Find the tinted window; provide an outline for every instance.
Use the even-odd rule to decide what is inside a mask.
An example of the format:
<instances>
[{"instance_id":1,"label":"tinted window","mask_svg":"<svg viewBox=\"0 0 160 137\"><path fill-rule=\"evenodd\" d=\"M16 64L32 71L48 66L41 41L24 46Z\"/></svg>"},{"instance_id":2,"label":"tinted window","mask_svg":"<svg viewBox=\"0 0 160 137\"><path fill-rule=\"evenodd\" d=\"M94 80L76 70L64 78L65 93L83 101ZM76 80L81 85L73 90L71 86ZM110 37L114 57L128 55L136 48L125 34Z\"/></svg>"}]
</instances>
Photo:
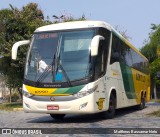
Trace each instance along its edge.
<instances>
[{"instance_id":1,"label":"tinted window","mask_svg":"<svg viewBox=\"0 0 160 137\"><path fill-rule=\"evenodd\" d=\"M115 35L113 33L112 46L111 53L111 57L110 64L114 63L115 62L119 62L123 64L127 65L145 73L148 73L148 64L147 60L146 60L135 51L131 48L124 42Z\"/></svg>"},{"instance_id":2,"label":"tinted window","mask_svg":"<svg viewBox=\"0 0 160 137\"><path fill-rule=\"evenodd\" d=\"M111 55L110 64L114 63L115 62L119 62L120 60L120 42L118 38L118 36L117 38L114 34L113 36L112 41L112 46Z\"/></svg>"},{"instance_id":3,"label":"tinted window","mask_svg":"<svg viewBox=\"0 0 160 137\"><path fill-rule=\"evenodd\" d=\"M26 64L25 79L38 82L45 83L63 82L67 82L68 80L73 81L83 79L90 77L93 72L93 70L91 73L92 66L90 60L90 49L91 41L93 37L95 34L95 30L93 29L89 29L87 30L76 30L60 32L48 32L44 33L40 32L36 34L34 34L31 44L31 48L29 53L27 62Z\"/></svg>"},{"instance_id":4,"label":"tinted window","mask_svg":"<svg viewBox=\"0 0 160 137\"><path fill-rule=\"evenodd\" d=\"M99 28L98 31L98 35L100 35L104 37L105 39L106 40L101 40L99 44L98 54L96 58L95 69L95 77L99 77L103 74L105 73L107 61L108 59L108 50L110 39L110 31L107 31L109 30L103 28Z\"/></svg>"}]
</instances>

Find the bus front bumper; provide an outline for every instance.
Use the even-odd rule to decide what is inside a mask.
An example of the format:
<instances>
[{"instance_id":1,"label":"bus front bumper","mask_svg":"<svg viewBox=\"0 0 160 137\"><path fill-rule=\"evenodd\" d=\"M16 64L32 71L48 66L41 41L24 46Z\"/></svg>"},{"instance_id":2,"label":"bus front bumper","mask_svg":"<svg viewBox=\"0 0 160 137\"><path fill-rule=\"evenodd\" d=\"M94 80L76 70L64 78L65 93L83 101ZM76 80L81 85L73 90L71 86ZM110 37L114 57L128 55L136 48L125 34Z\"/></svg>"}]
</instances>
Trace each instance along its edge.
<instances>
[{"instance_id":1,"label":"bus front bumper","mask_svg":"<svg viewBox=\"0 0 160 137\"><path fill-rule=\"evenodd\" d=\"M100 112L100 109L99 111L98 106L95 99L94 98L94 94L91 94L84 97L75 99L76 100L66 101L62 101L58 102L54 101L37 101L27 97L23 96L23 107L25 112L41 113L56 114L82 114L93 113Z\"/></svg>"}]
</instances>

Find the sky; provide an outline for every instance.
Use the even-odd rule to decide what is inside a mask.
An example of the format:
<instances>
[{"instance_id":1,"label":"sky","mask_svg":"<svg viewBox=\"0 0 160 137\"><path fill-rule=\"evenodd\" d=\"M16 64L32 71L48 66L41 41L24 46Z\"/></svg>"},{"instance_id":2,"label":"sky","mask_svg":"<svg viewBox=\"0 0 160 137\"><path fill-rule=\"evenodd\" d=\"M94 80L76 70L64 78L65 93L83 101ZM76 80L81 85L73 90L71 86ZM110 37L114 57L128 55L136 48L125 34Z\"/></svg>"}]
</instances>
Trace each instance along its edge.
<instances>
[{"instance_id":1,"label":"sky","mask_svg":"<svg viewBox=\"0 0 160 137\"><path fill-rule=\"evenodd\" d=\"M14 7L21 8L27 4L31 2L38 3L39 7L43 12L45 17L49 16L51 21L55 19L51 16L55 15L59 16L63 14L71 15L76 18L81 17L84 13L86 17L86 18L90 20L97 20L104 21L110 24L114 27L118 26L118 30L122 31L126 31L126 34L132 38L128 40L135 46L135 47L139 49L143 46L144 46L144 41L148 39L148 35L151 31L151 24L160 24L160 0L0 0L0 9L9 8L9 4L12 4Z\"/></svg>"}]
</instances>

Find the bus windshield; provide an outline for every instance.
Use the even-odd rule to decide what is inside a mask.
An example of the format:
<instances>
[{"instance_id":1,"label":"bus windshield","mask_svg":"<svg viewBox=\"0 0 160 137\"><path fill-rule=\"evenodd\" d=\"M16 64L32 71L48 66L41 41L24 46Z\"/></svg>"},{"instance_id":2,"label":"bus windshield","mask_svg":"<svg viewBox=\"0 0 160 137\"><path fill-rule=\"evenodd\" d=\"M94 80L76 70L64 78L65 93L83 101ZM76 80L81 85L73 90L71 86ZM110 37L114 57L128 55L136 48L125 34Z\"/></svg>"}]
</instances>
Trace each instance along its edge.
<instances>
[{"instance_id":1,"label":"bus windshield","mask_svg":"<svg viewBox=\"0 0 160 137\"><path fill-rule=\"evenodd\" d=\"M90 47L91 41L93 37L95 34L95 30L78 30L76 31L54 32L43 32L34 34L31 43L30 48L28 54L25 71L25 79L31 81L45 83L63 82L74 81L82 79L84 79L91 76L92 74L91 70L92 64L91 66Z\"/></svg>"}]
</instances>

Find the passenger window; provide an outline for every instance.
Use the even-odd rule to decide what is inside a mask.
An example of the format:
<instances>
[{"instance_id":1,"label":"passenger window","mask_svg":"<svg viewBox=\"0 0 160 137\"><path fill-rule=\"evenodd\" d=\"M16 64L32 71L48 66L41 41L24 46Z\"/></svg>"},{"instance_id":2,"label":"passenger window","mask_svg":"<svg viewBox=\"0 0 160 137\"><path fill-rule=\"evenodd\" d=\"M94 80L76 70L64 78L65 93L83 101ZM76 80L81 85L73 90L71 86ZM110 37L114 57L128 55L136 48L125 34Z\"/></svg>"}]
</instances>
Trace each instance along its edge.
<instances>
[{"instance_id":1,"label":"passenger window","mask_svg":"<svg viewBox=\"0 0 160 137\"><path fill-rule=\"evenodd\" d=\"M115 62L119 62L120 60L119 59L120 55L120 51L119 44L120 44L118 38L114 35L113 34L112 44L111 55L110 64L113 64Z\"/></svg>"},{"instance_id":2,"label":"passenger window","mask_svg":"<svg viewBox=\"0 0 160 137\"><path fill-rule=\"evenodd\" d=\"M98 34L104 37L105 39L106 40L101 40L99 44L98 55L96 56L95 65L95 78L97 78L103 75L104 74L105 74L107 63L108 57L108 53L110 38L110 33L111 35L110 31L106 30L108 29L101 28L98 30Z\"/></svg>"}]
</instances>

